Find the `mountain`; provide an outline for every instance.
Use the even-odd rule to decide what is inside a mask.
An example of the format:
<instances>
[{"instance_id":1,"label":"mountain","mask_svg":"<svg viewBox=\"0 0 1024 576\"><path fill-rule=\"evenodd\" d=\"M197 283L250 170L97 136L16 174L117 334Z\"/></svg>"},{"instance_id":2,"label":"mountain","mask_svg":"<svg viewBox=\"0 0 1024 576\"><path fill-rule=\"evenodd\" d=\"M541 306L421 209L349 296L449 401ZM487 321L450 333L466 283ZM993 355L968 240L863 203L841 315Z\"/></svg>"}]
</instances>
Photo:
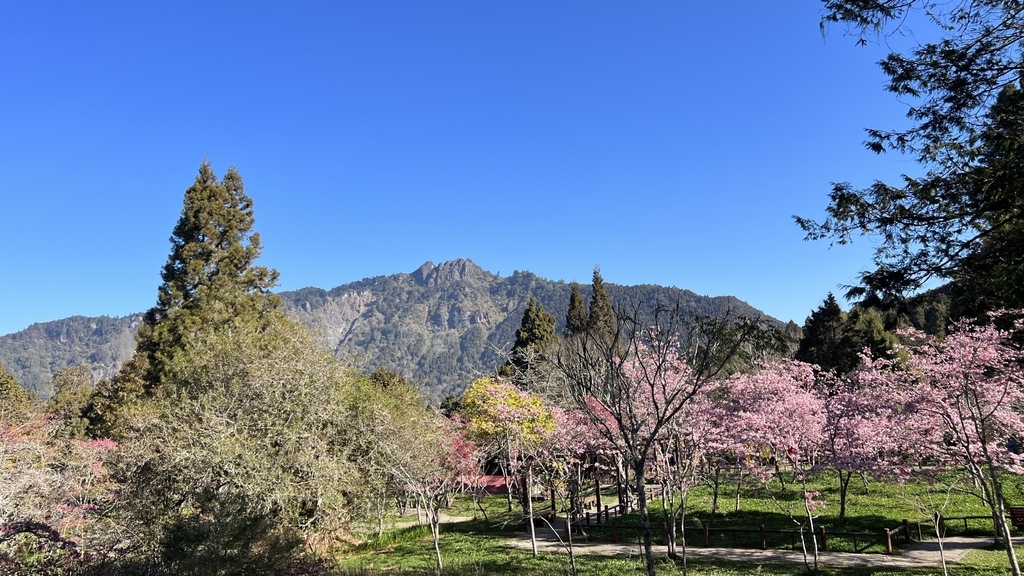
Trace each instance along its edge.
<instances>
[{"instance_id":1,"label":"mountain","mask_svg":"<svg viewBox=\"0 0 1024 576\"><path fill-rule=\"evenodd\" d=\"M94 381L112 376L131 355L135 345L134 335L143 320L142 313L119 318L75 316L57 321L34 324L22 331L0 337L0 363L16 376L23 386L41 398L49 398L51 391L49 386L53 372L65 367L83 364L90 365Z\"/></svg>"},{"instance_id":2,"label":"mountain","mask_svg":"<svg viewBox=\"0 0 1024 576\"><path fill-rule=\"evenodd\" d=\"M414 272L369 278L327 290L314 287L280 293L287 313L309 326L336 355L365 370L385 366L398 371L435 396L461 392L475 377L492 372L503 360L502 354L510 349L530 295L556 316L561 333L570 293L569 284L518 271L504 278L484 270L468 259L460 259L435 265L429 261ZM69 365L90 364L95 378L108 377L130 356L141 314L120 318L72 318L33 325L24 331L0 337L0 362L19 378L23 385L43 397L49 397L48 382L53 371ZM678 304L688 313L717 314L730 310L735 314L770 318L734 297L705 297L678 288L649 285L623 286L604 284L614 304L632 302ZM583 285L580 290L589 299L589 285Z\"/></svg>"}]
</instances>

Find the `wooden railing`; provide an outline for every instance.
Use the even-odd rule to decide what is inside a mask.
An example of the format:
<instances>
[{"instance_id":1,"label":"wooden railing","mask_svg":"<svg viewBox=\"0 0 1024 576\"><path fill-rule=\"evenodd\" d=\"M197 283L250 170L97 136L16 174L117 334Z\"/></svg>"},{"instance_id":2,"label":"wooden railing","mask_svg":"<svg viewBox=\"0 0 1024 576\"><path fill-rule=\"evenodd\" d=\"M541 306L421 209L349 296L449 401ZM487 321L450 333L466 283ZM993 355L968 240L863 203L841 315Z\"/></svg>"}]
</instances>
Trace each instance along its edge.
<instances>
[{"instance_id":1,"label":"wooden railing","mask_svg":"<svg viewBox=\"0 0 1024 576\"><path fill-rule=\"evenodd\" d=\"M899 545L926 539L925 526L932 526L929 532L934 533L934 519L912 521L903 520L899 526L873 531L831 531L823 527L816 528L814 534L818 539L820 550L829 551L829 539L844 538L852 541L854 553L862 553L876 543L882 546L886 554L892 554ZM687 534L700 533L705 546L711 546L714 534L733 535L731 547L740 548L737 537L742 534L756 535L760 550L768 549L769 536L788 536L792 549L798 549L801 529L770 529L763 525L756 527L716 527L705 525L687 527ZM641 530L640 524L621 522L626 509L623 505L606 506L601 510L583 513L574 525L585 530L596 528L609 530L611 542L618 542L624 530ZM938 517L940 529L944 535L951 522L963 522L964 531L969 530L968 523L973 520L991 520L991 516L958 516L954 517ZM660 528L662 545L668 543L668 526L664 523L652 525L652 532ZM811 536L805 530L804 536Z\"/></svg>"}]
</instances>

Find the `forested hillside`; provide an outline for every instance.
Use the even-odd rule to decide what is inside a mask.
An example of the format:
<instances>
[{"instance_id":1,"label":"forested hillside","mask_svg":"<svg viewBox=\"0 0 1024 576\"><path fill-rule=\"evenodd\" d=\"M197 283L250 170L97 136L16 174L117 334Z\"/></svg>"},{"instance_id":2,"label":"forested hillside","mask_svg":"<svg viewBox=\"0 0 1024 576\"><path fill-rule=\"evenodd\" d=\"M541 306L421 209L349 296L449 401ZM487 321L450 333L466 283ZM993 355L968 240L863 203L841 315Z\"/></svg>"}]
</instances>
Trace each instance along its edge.
<instances>
[{"instance_id":1,"label":"forested hillside","mask_svg":"<svg viewBox=\"0 0 1024 576\"><path fill-rule=\"evenodd\" d=\"M142 321L141 313L119 318L75 316L55 321L35 324L22 331L0 337L0 363L13 373L25 388L36 393L38 397L48 398L51 393L49 382L53 373L64 367L86 364L90 367L94 381L112 376L124 361L130 357L135 345L134 335Z\"/></svg>"},{"instance_id":2,"label":"forested hillside","mask_svg":"<svg viewBox=\"0 0 1024 576\"><path fill-rule=\"evenodd\" d=\"M435 265L429 261L414 272L365 279L328 290L313 287L280 293L286 313L304 322L338 356L369 370L381 366L396 370L436 397L461 392L474 378L493 371L511 347L530 296L555 315L561 333L571 291L568 283L544 279L526 271L503 277L484 270L468 259L460 259ZM0 363L14 373L24 387L48 398L50 374L63 367L88 363L95 378L111 376L130 356L141 314L122 318L96 318L76 317L34 325L23 331L0 337ZM650 285L628 286L605 284L614 304L631 302L677 304L688 313L721 313L728 309L737 315L764 316L759 311L732 296L705 297L683 289ZM580 287L585 298L590 296L589 284Z\"/></svg>"}]
</instances>

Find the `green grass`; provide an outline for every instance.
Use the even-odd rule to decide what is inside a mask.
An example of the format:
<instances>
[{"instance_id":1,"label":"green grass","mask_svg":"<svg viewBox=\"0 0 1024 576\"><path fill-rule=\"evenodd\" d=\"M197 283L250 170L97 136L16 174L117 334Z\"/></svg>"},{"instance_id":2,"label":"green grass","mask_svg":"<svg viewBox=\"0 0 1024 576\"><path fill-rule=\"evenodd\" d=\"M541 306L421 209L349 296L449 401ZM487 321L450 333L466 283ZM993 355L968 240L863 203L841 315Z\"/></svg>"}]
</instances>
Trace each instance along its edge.
<instances>
[{"instance_id":1,"label":"green grass","mask_svg":"<svg viewBox=\"0 0 1024 576\"><path fill-rule=\"evenodd\" d=\"M870 482L867 491L859 479L855 478L849 489L846 518L839 520L839 494L834 475L823 475L810 485L810 490L820 491L828 506L815 520L815 529L825 528L829 551L865 551L871 553L885 552L881 530L896 528L905 519L912 522L929 518L933 510L945 506L944 516L983 516L978 520L947 522L947 535L986 535L993 532L988 508L976 497L962 490L938 490L922 483L905 484ZM723 483L720 488L717 511L712 515L713 494L709 487L701 487L691 492L687 508L687 541L696 546L705 546L701 525L710 524L718 528L756 529L763 524L767 530L794 530L799 528L794 521L803 522L802 493L792 482L784 492L775 480L768 488L749 482L740 487L740 509L735 509L736 483ZM710 546L755 548L760 546L760 535L756 533L712 533ZM1024 504L1024 481L1020 478L1006 478L1006 496L1009 502ZM660 541L662 523L665 517L659 499L649 504L655 541ZM782 534L768 534L768 547L789 548L799 544L798 537ZM612 538L610 529L593 525L587 529L589 540L608 541ZM618 541L636 541L636 530L618 529ZM639 525L639 517L634 513L619 520L622 525ZM920 528L927 539L934 535L934 527L929 524ZM873 537L837 535L842 532L870 533Z\"/></svg>"},{"instance_id":2,"label":"green grass","mask_svg":"<svg viewBox=\"0 0 1024 576\"><path fill-rule=\"evenodd\" d=\"M515 575L560 576L568 574L568 557L564 554L543 553L534 559L529 552L511 548L505 544L506 534L489 534L490 528L481 522L445 526L441 548L447 575ZM434 574L434 557L429 533L416 528L399 530L407 535L395 539L398 543L373 550L364 550L343 555L338 560L338 573L345 576L424 575ZM800 563L775 564L689 559L689 576L747 576L757 574L768 576L801 576L807 573ZM643 574L643 567L641 558L613 558L583 555L577 557L577 565L581 576L603 576ZM969 554L963 563L949 566L952 576L994 576L1006 574L1007 561L1001 549L975 551ZM890 569L847 567L836 568L825 565L818 574L822 576L919 576L937 574L938 566ZM658 561L658 574L682 575L681 567L663 559ZM1024 548L1017 552L1024 558Z\"/></svg>"},{"instance_id":3,"label":"green grass","mask_svg":"<svg viewBox=\"0 0 1024 576\"><path fill-rule=\"evenodd\" d=\"M446 575L516 574L561 575L570 573L566 554L543 553L536 559L529 552L511 548L505 541L520 530L520 514L517 508L509 514L505 497L491 496L482 502L489 518L486 523L470 498L457 498L449 514L479 518L475 521L442 526L441 551ZM828 505L816 522L829 533L841 531L876 532L897 526L904 518L911 520L928 517L929 502L944 502L946 494L933 494L925 484L900 485L871 482L867 494L857 478L851 484L845 521L838 520L838 490L830 484L834 477L825 476L812 488L821 491ZM434 574L433 546L428 530L420 525L388 532L337 557L340 574L367 576L398 574ZM714 526L794 528L793 522L761 488L745 484L740 491L740 511L734 511L735 483L722 484ZM690 559L689 576L775 575L782 576L806 574L803 565L799 563L776 565ZM953 576L993 576L1007 573L1006 553L1000 549L972 551L961 563L950 567ZM641 558L582 556L576 556L580 575L643 574ZM687 528L691 547L703 546L703 535L694 528L696 519L711 520L711 490L703 487L690 493ZM938 574L938 566L900 569L838 568L824 566L819 573L825 576L910 575ZM949 496L946 516L987 515L987 510L977 498L957 491ZM1020 478L1007 478L1006 495L1010 504L1024 504L1024 481ZM793 486L776 501L799 511L800 494ZM988 535L992 530L990 521L969 521L966 533ZM609 541L609 531L592 526L580 541ZM829 535L829 550L852 550L852 542ZM658 574L682 574L681 568L665 559L659 561ZM759 536L737 537L738 546L759 547ZM660 501L652 502L652 521L659 526L662 516ZM768 545L789 549L789 537L776 536ZM713 545L732 546L732 535L717 535ZM619 530L619 541L637 541L633 531ZM964 533L962 522L947 525L951 533ZM549 503L536 503L538 514L550 510ZM868 552L882 552L881 542L869 548ZM654 541L660 541L660 526L654 530ZM624 523L637 521L627 516Z\"/></svg>"}]
</instances>

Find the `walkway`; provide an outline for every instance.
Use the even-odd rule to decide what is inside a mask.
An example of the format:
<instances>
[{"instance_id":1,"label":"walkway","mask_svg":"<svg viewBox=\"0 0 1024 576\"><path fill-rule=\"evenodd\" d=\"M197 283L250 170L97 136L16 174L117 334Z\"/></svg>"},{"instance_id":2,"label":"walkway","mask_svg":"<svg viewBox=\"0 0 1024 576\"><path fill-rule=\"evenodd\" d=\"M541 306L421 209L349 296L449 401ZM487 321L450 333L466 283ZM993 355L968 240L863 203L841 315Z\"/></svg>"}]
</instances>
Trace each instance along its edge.
<instances>
[{"instance_id":1,"label":"walkway","mask_svg":"<svg viewBox=\"0 0 1024 576\"><path fill-rule=\"evenodd\" d=\"M827 566L906 567L917 567L925 565L942 565L937 540L910 543L894 555L829 552L819 552L819 564ZM687 557L693 559L707 558L746 561L758 563L777 563L788 562L803 563L803 557L800 551L773 549L769 550L692 546L687 549ZM992 538L962 537L947 537L943 542L946 563L959 562L969 551L991 546ZM616 556L642 556L640 544L574 543L574 553L581 554ZM549 528L538 527L538 550L546 552L566 552L564 548ZM527 550L531 549L529 534L524 533L508 541L511 546ZM666 545L654 544L654 552L659 555L667 554Z\"/></svg>"}]
</instances>

